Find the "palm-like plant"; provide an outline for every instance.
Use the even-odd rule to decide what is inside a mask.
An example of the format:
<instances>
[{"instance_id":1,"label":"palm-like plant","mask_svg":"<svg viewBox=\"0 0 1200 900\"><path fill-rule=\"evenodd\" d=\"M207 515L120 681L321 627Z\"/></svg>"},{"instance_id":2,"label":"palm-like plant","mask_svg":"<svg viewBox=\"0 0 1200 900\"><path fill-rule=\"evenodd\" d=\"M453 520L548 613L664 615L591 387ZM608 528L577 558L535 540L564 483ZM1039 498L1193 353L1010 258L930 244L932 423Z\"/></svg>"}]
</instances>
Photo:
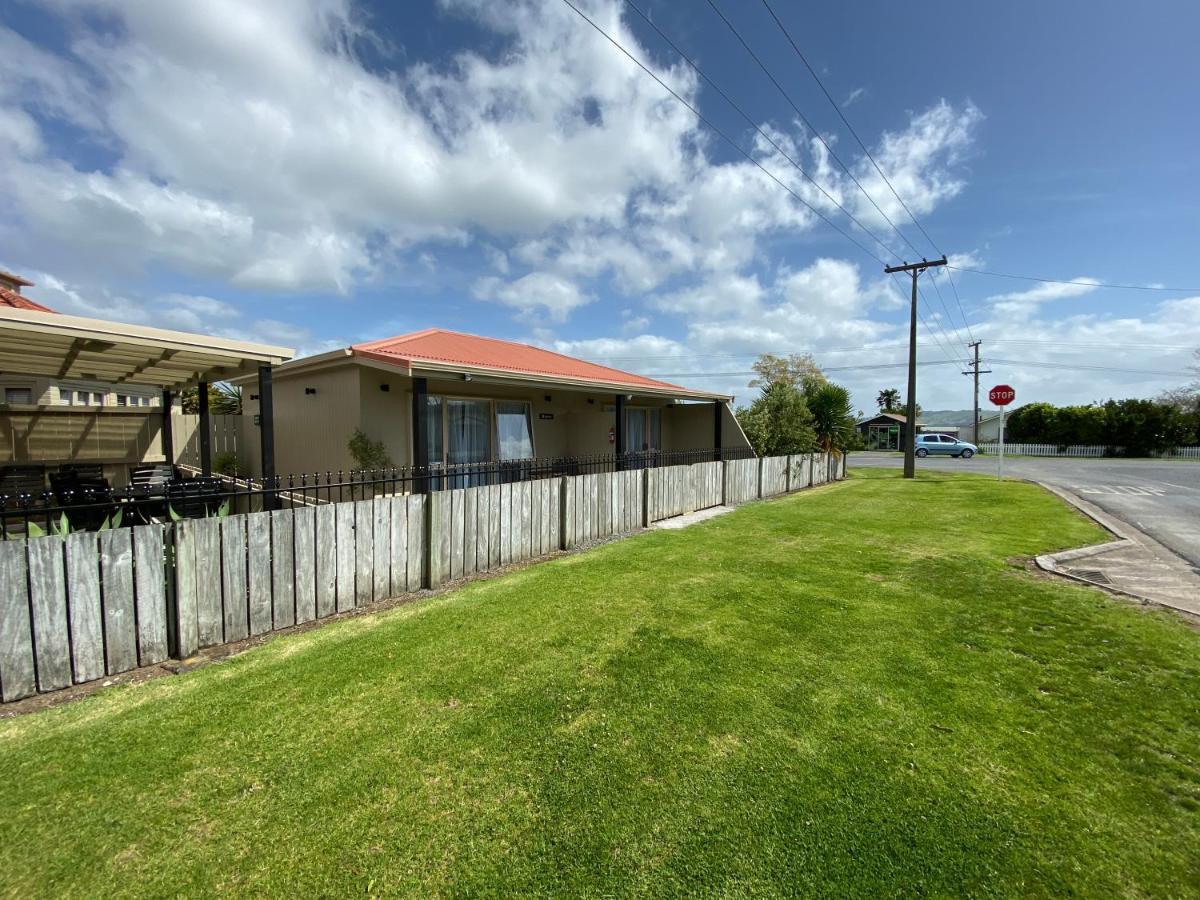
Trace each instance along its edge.
<instances>
[{"instance_id":1,"label":"palm-like plant","mask_svg":"<svg viewBox=\"0 0 1200 900\"><path fill-rule=\"evenodd\" d=\"M880 391L877 396L877 404L880 412L893 412L900 407L900 392L894 388Z\"/></svg>"},{"instance_id":2,"label":"palm-like plant","mask_svg":"<svg viewBox=\"0 0 1200 900\"><path fill-rule=\"evenodd\" d=\"M842 451L848 446L854 432L853 408L849 391L840 385L827 382L814 388L808 395L807 402L818 444L823 452Z\"/></svg>"}]
</instances>

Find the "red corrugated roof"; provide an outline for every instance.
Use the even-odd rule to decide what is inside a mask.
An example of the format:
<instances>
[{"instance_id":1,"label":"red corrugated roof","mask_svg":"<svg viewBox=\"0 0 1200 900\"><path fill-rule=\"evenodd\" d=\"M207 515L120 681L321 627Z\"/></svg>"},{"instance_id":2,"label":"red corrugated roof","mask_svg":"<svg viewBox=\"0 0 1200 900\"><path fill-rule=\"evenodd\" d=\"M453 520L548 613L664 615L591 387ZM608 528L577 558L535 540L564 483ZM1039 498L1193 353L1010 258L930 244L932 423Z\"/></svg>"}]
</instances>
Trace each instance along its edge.
<instances>
[{"instance_id":1,"label":"red corrugated roof","mask_svg":"<svg viewBox=\"0 0 1200 900\"><path fill-rule=\"evenodd\" d=\"M56 312L55 310L38 303L5 287L0 286L0 305L18 309L45 312Z\"/></svg>"},{"instance_id":2,"label":"red corrugated roof","mask_svg":"<svg viewBox=\"0 0 1200 900\"><path fill-rule=\"evenodd\" d=\"M555 377L672 391L688 391L680 386L593 363L525 344L438 329L427 330L354 345L350 349L356 355L411 367L423 361L495 370L529 375Z\"/></svg>"}]
</instances>

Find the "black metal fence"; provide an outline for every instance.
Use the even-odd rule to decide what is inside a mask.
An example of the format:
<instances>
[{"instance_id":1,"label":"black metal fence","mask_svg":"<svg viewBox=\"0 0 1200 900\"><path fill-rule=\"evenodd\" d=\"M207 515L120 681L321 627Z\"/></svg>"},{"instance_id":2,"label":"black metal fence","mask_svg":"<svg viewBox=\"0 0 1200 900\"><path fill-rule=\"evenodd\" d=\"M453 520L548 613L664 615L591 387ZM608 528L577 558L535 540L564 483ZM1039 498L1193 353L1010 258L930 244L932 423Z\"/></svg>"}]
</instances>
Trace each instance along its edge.
<instances>
[{"instance_id":1,"label":"black metal fence","mask_svg":"<svg viewBox=\"0 0 1200 900\"><path fill-rule=\"evenodd\" d=\"M0 537L5 538L131 526L187 518L199 518L272 509L318 505L396 495L635 469L750 458L756 455L747 447L669 451L647 451L574 457L542 458L368 470L336 471L282 475L269 479L211 475L175 470L173 476L154 483L112 488L102 485L75 484L37 491L26 479L21 489L0 493Z\"/></svg>"}]
</instances>

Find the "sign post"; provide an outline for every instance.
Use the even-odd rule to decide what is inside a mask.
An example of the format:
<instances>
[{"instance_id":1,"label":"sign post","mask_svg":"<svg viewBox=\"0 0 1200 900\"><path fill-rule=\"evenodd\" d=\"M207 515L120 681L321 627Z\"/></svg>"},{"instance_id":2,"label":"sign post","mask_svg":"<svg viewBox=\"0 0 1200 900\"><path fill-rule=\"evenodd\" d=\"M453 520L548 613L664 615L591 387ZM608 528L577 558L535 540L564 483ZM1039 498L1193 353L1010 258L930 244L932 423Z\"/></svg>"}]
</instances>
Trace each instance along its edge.
<instances>
[{"instance_id":1,"label":"sign post","mask_svg":"<svg viewBox=\"0 0 1200 900\"><path fill-rule=\"evenodd\" d=\"M993 387L989 392L989 399L992 404L1000 407L999 432L998 480L1003 478L1003 466L1005 439L1004 424L1005 407L1015 399L1015 391L1011 386L1004 384Z\"/></svg>"}]
</instances>

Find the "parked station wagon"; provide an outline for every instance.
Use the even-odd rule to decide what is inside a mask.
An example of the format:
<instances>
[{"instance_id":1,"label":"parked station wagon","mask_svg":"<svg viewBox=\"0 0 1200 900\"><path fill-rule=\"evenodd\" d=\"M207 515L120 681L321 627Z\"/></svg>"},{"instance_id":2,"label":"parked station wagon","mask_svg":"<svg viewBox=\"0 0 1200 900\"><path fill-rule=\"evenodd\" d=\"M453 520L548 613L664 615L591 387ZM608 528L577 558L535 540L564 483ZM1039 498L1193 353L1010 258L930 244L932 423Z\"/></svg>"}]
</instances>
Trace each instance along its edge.
<instances>
[{"instance_id":1,"label":"parked station wagon","mask_svg":"<svg viewBox=\"0 0 1200 900\"><path fill-rule=\"evenodd\" d=\"M945 434L918 434L915 439L915 456L924 457L931 455L948 455L970 459L979 449L974 445Z\"/></svg>"}]
</instances>

